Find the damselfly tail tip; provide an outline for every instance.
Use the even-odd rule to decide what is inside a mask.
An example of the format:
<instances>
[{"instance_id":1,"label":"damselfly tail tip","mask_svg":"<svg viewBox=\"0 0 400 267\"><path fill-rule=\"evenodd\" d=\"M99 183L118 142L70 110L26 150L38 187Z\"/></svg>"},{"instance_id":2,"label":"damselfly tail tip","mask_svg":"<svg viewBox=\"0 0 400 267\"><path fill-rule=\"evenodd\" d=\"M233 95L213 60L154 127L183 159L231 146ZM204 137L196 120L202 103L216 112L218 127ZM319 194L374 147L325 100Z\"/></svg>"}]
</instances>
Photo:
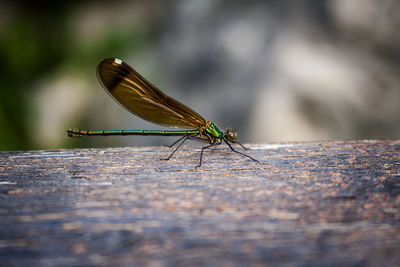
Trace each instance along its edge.
<instances>
[{"instance_id":1,"label":"damselfly tail tip","mask_svg":"<svg viewBox=\"0 0 400 267\"><path fill-rule=\"evenodd\" d=\"M82 136L79 132L79 130L71 129L67 130L66 132L69 138L70 137L78 137Z\"/></svg>"}]
</instances>

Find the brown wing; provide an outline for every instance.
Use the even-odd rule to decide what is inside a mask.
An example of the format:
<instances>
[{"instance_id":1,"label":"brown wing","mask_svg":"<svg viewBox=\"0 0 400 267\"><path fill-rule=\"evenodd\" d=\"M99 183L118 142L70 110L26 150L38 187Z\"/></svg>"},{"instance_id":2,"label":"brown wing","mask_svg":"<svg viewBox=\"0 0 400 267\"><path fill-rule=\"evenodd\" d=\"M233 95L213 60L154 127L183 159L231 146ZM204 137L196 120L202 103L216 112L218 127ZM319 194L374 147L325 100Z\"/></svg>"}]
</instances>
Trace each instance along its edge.
<instances>
[{"instance_id":1,"label":"brown wing","mask_svg":"<svg viewBox=\"0 0 400 267\"><path fill-rule=\"evenodd\" d=\"M102 61L97 68L97 76L104 89L120 104L129 111L143 119L160 125L172 127L183 128L197 129L207 123L199 114L183 104L165 94L153 85L127 64L119 59L110 58Z\"/></svg>"}]
</instances>

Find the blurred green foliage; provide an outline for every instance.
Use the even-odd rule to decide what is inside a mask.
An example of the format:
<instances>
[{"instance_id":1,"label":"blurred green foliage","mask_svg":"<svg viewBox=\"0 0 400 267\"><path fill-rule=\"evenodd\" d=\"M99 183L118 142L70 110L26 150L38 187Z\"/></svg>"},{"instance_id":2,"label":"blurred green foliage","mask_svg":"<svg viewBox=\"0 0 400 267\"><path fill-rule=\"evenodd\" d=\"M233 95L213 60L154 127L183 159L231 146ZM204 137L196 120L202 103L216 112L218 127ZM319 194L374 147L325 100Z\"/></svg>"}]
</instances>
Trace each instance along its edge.
<instances>
[{"instance_id":1,"label":"blurred green foliage","mask_svg":"<svg viewBox=\"0 0 400 267\"><path fill-rule=\"evenodd\" d=\"M101 91L95 77L95 70L98 63L106 57L117 57L126 61L165 92L192 107L205 117L224 127L233 126L240 134L241 141L291 141L378 138L398 138L400 132L399 115L399 41L396 24L399 4L395 1L368 1L361 6L353 1L301 1L257 0L246 2L239 0L205 1L123 0L75 1L20 1L0 1L0 150L51 149L65 147L81 147L160 144L166 140L127 138L66 138L65 130L69 128L100 129L117 129L122 127L147 128L146 123L122 109Z\"/></svg>"},{"instance_id":2,"label":"blurred green foliage","mask_svg":"<svg viewBox=\"0 0 400 267\"><path fill-rule=\"evenodd\" d=\"M46 75L56 72L59 68L67 66L78 71L93 73L97 63L107 56L118 55L122 56L126 53L138 50L145 45L150 36L151 31L141 26L130 25L124 28L114 28L111 22L97 39L89 38L82 40L75 36L72 27L71 15L84 3L89 1L58 1L52 2L18 1L12 4L6 2L2 4L10 13L3 23L4 30L0 33L0 56L1 60L0 71L0 150L17 150L36 149L29 127L32 123L27 115L31 110L31 100L35 84Z\"/></svg>"}]
</instances>

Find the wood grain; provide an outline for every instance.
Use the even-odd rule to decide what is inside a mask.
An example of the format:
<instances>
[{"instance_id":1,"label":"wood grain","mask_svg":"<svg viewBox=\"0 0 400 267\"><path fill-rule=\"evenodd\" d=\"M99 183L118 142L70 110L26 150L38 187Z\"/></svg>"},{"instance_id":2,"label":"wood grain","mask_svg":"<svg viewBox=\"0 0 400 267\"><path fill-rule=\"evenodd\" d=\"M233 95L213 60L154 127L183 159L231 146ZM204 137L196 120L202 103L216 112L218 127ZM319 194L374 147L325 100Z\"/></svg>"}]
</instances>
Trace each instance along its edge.
<instances>
[{"instance_id":1,"label":"wood grain","mask_svg":"<svg viewBox=\"0 0 400 267\"><path fill-rule=\"evenodd\" d=\"M261 265L265 264L304 265L355 265L396 266L400 261L400 140L382 141L370 140L300 143L252 144L246 153L260 160L259 164L232 152L224 146L205 152L202 167L196 170L200 146L185 146L168 161L158 160L168 156L172 149L165 147L137 147L17 152L0 152L0 265L55 265L60 266L83 265L157 265Z\"/></svg>"}]
</instances>

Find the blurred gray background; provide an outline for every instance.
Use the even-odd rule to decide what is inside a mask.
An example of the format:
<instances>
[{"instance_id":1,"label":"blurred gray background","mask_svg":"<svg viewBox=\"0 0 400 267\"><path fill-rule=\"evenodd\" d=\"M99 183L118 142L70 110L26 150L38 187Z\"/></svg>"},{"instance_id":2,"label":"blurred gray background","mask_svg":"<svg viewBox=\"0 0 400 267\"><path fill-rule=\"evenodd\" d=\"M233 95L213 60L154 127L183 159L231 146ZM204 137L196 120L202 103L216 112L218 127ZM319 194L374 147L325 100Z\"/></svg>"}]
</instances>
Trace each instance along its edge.
<instances>
[{"instance_id":1,"label":"blurred gray background","mask_svg":"<svg viewBox=\"0 0 400 267\"><path fill-rule=\"evenodd\" d=\"M50 149L76 147L96 147L130 145L157 145L170 143L174 139L151 137L98 137L73 139L66 137L65 130L71 128L94 129L161 129L157 126L145 122L124 110L107 95L96 80L95 69L102 58L115 57L124 60L167 94L179 100L222 128L233 127L239 132L239 139L242 143L347 139L394 139L400 137L400 36L400 2L392 0L268 1L212 0L188 0L180 1L148 0L141 1L1 1L0 9L0 150Z\"/></svg>"}]
</instances>

